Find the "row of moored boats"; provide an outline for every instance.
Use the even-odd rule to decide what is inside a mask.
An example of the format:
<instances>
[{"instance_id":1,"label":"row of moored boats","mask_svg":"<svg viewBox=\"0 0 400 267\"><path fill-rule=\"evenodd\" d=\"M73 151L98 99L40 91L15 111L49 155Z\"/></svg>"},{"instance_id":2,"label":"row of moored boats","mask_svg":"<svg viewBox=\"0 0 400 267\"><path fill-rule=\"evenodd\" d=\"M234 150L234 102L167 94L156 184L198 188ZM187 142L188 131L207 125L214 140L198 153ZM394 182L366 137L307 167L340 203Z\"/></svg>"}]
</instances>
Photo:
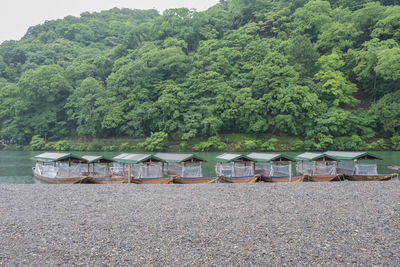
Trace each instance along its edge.
<instances>
[{"instance_id":1,"label":"row of moored boats","mask_svg":"<svg viewBox=\"0 0 400 267\"><path fill-rule=\"evenodd\" d=\"M245 155L241 154L225 153L216 157L216 176L202 176L202 163L206 161L194 154L167 153L145 154L124 153L112 158L101 156L77 156L70 153L58 153L46 152L35 157L36 164L33 170L34 176L39 182L54 183L65 183L69 184L78 183L113 184L131 183L144 184L162 184L177 183L181 184L226 182L227 183L252 183L260 181L271 182L329 181L352 180L389 180L397 176L397 174L378 174L377 163L381 158L368 152L356 152L328 151L324 153L314 153L308 152L300 154L293 158L283 154L267 153L252 153ZM393 170L399 170L397 166L389 167ZM292 168L295 162L295 170Z\"/></svg>"}]
</instances>

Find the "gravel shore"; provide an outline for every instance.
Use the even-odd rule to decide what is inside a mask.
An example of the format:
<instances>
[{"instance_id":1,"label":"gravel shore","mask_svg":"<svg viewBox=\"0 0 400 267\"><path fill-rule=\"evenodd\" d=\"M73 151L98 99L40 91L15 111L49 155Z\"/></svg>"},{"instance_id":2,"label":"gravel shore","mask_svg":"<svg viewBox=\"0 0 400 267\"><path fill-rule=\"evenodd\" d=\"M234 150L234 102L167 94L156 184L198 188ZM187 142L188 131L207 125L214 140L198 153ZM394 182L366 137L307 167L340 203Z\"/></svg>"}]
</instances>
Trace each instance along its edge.
<instances>
[{"instance_id":1,"label":"gravel shore","mask_svg":"<svg viewBox=\"0 0 400 267\"><path fill-rule=\"evenodd\" d=\"M381 182L287 183L167 185L0 185L0 266L25 266L82 265L98 266L167 265L177 266L188 265L346 265L381 265L400 266L400 181Z\"/></svg>"}]
</instances>

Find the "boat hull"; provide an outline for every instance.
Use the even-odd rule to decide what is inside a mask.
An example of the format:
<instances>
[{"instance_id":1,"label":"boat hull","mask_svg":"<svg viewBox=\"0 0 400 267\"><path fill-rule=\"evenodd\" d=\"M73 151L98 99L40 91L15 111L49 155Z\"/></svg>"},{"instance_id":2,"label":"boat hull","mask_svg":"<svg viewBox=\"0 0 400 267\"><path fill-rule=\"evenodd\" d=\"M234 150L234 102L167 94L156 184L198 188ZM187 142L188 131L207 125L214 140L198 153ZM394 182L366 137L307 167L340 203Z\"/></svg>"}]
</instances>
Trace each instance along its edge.
<instances>
[{"instance_id":1,"label":"boat hull","mask_svg":"<svg viewBox=\"0 0 400 267\"><path fill-rule=\"evenodd\" d=\"M87 177L89 178L85 179L85 183L102 184L123 184L128 183L128 178L126 177Z\"/></svg>"},{"instance_id":2,"label":"boat hull","mask_svg":"<svg viewBox=\"0 0 400 267\"><path fill-rule=\"evenodd\" d=\"M216 177L174 177L173 179L173 183L180 184L190 184L207 183L213 183L217 181L218 179L218 177L214 176Z\"/></svg>"},{"instance_id":3,"label":"boat hull","mask_svg":"<svg viewBox=\"0 0 400 267\"><path fill-rule=\"evenodd\" d=\"M334 174L336 175L304 175L304 179L305 181L322 182L336 181L340 181L344 179L343 175L339 174Z\"/></svg>"},{"instance_id":4,"label":"boat hull","mask_svg":"<svg viewBox=\"0 0 400 267\"><path fill-rule=\"evenodd\" d=\"M57 184L72 184L83 183L88 178L86 177L78 177L60 178L52 178L43 176L33 172L35 179L42 183Z\"/></svg>"},{"instance_id":5,"label":"boat hull","mask_svg":"<svg viewBox=\"0 0 400 267\"><path fill-rule=\"evenodd\" d=\"M169 178L145 178L135 179L131 179L131 183L142 184L169 184L173 183L173 178L171 177L167 177Z\"/></svg>"},{"instance_id":6,"label":"boat hull","mask_svg":"<svg viewBox=\"0 0 400 267\"><path fill-rule=\"evenodd\" d=\"M290 176L274 177L270 177L262 176L261 179L262 181L267 182L302 182L304 179L304 175L299 175L301 176L296 176L288 177Z\"/></svg>"},{"instance_id":7,"label":"boat hull","mask_svg":"<svg viewBox=\"0 0 400 267\"><path fill-rule=\"evenodd\" d=\"M362 175L344 175L345 178L352 181L379 181L390 180L393 178L397 177L397 174L390 174L386 175L370 175L366 176Z\"/></svg>"},{"instance_id":8,"label":"boat hull","mask_svg":"<svg viewBox=\"0 0 400 267\"><path fill-rule=\"evenodd\" d=\"M255 183L259 181L260 177L259 175L255 175L257 176L245 177L231 177L219 176L217 180L216 180L217 182L226 183Z\"/></svg>"}]
</instances>

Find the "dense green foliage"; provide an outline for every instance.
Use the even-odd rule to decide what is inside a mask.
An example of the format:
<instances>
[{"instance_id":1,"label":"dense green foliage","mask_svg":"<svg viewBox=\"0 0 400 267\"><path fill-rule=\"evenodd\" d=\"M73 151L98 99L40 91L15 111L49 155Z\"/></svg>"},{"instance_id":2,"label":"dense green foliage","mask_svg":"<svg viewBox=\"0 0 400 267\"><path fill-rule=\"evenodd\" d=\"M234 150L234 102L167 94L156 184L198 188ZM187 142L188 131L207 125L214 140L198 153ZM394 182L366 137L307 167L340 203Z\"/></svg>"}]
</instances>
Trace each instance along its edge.
<instances>
[{"instance_id":1,"label":"dense green foliage","mask_svg":"<svg viewBox=\"0 0 400 267\"><path fill-rule=\"evenodd\" d=\"M0 45L0 139L13 140L40 149L49 148L59 150L75 148L61 140L47 148L43 141L55 141L68 137L106 138L123 136L139 138L149 137L136 148L151 150L163 150L166 137L181 141L181 149L190 149L188 141L194 138L212 138L196 145L194 149L203 151L224 148L225 144L216 136L227 133L267 134L273 137L267 140L244 140L236 145L238 149L257 150L269 150L284 149L273 136L292 136L294 141L288 149L383 149L388 147L385 140L391 139L394 147L399 147L400 114L400 1L336 0L327 1L311 0L224 0L203 13L183 8L166 10L161 16L154 10L142 11L116 8L98 13L83 13L80 18L70 17L31 27L21 41L8 41ZM110 146L104 150L125 150L131 148L129 144Z\"/></svg>"}]
</instances>

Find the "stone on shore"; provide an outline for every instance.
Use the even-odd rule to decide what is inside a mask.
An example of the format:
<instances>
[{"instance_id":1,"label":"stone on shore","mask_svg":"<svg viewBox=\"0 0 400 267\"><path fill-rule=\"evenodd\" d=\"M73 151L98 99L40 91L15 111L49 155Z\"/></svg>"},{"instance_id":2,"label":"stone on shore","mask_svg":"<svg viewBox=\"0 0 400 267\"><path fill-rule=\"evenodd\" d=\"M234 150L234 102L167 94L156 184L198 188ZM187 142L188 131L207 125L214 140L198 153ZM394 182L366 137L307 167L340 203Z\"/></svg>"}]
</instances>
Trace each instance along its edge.
<instances>
[{"instance_id":1,"label":"stone on shore","mask_svg":"<svg viewBox=\"0 0 400 267\"><path fill-rule=\"evenodd\" d=\"M400 266L400 181L381 182L288 183L165 185L0 185L0 266L107 265L117 266L148 265L226 265L381 265Z\"/></svg>"}]
</instances>

